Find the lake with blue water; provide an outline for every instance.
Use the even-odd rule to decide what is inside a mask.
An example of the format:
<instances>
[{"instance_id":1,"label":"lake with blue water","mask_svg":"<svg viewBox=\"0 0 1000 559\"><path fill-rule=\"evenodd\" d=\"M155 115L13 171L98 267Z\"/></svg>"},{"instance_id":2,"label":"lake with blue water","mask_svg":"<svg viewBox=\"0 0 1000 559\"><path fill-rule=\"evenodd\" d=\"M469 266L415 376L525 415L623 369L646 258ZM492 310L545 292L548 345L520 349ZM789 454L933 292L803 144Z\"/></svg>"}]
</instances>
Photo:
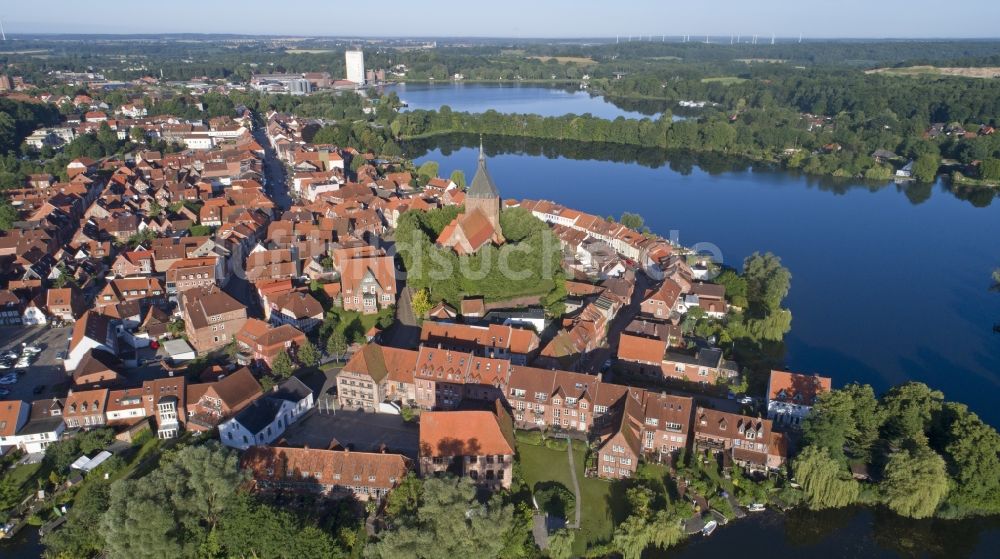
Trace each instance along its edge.
<instances>
[{"instance_id":1,"label":"lake with blue water","mask_svg":"<svg viewBox=\"0 0 1000 559\"><path fill-rule=\"evenodd\" d=\"M564 89L529 84L491 85L474 83L449 82L445 83L419 83L385 86L384 91L393 91L408 105L407 109L437 110L443 105L448 105L453 111L479 113L493 110L503 113L520 113L547 116L561 116L568 113L577 114L589 113L596 117L614 119L620 116L626 118L654 118L664 109L658 104L643 103L628 109L622 108L597 95L593 95L586 90L568 88Z\"/></svg>"}]
</instances>

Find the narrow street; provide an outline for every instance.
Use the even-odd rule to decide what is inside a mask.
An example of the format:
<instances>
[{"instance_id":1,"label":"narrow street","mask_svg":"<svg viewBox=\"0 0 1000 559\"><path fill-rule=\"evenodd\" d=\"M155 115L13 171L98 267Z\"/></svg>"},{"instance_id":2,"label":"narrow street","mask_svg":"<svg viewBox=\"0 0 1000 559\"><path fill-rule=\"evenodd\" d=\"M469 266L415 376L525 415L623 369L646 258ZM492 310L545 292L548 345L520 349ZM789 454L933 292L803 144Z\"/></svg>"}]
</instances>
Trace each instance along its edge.
<instances>
[{"instance_id":1,"label":"narrow street","mask_svg":"<svg viewBox=\"0 0 1000 559\"><path fill-rule=\"evenodd\" d=\"M288 209L293 202L289 194L288 185L288 178L285 166L269 143L263 126L257 124L253 132L254 138L264 149L265 154L263 159L264 181L265 190L278 207L276 218L280 217L280 212ZM245 278L245 255L234 255L232 260L233 266L231 277L223 289L227 293L245 306L250 317L263 319L264 315L261 307L259 298L253 286Z\"/></svg>"},{"instance_id":2,"label":"narrow street","mask_svg":"<svg viewBox=\"0 0 1000 559\"><path fill-rule=\"evenodd\" d=\"M635 318L639 314L641 303L646 291L654 282L645 273L637 272L635 287L629 304L621 309L610 323L606 342L604 346L592 352L585 363L581 364L581 371L595 374L601 371L605 362L616 355L621 333ZM610 371L606 371L604 380L611 381Z\"/></svg>"},{"instance_id":3,"label":"narrow street","mask_svg":"<svg viewBox=\"0 0 1000 559\"><path fill-rule=\"evenodd\" d=\"M264 126L260 124L255 127L253 133L255 139L264 149L264 167L265 189L268 194L281 210L286 210L291 207L293 202L289 194L288 178L285 166L279 158L267 138Z\"/></svg>"},{"instance_id":4,"label":"narrow street","mask_svg":"<svg viewBox=\"0 0 1000 559\"><path fill-rule=\"evenodd\" d=\"M403 348L416 348L420 338L420 326L412 310L411 303L411 290L400 281L398 285L400 295L396 307L396 320L392 326L385 334L384 341L388 346Z\"/></svg>"}]
</instances>

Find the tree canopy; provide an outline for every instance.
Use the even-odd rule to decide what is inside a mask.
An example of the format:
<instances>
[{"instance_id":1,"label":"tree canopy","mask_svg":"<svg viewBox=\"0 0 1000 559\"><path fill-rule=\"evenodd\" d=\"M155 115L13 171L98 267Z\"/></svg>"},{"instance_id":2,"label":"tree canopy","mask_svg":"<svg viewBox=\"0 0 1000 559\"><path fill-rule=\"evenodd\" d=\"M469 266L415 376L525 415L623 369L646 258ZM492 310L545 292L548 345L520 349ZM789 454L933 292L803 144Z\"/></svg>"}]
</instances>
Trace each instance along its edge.
<instances>
[{"instance_id":1,"label":"tree canopy","mask_svg":"<svg viewBox=\"0 0 1000 559\"><path fill-rule=\"evenodd\" d=\"M414 513L404 507L394 518L394 529L382 533L380 540L369 545L365 552L366 558L393 559L455 557L500 557L507 535L516 529L513 506L501 504L495 497L486 504L477 499L475 485L468 478L432 478L423 482L423 490Z\"/></svg>"}]
</instances>

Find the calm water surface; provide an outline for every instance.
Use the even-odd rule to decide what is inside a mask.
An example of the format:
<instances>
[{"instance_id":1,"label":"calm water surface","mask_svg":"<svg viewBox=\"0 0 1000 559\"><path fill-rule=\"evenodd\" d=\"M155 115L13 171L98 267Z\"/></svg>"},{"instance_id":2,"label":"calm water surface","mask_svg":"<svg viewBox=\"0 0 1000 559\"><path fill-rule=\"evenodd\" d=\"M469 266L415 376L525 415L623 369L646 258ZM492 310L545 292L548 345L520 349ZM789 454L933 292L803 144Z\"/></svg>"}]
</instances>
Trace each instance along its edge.
<instances>
[{"instance_id":1,"label":"calm water surface","mask_svg":"<svg viewBox=\"0 0 1000 559\"><path fill-rule=\"evenodd\" d=\"M787 513L765 512L732 523L717 530L708 538L696 536L674 549L647 553L647 559L691 559L745 557L749 558L766 557L776 559L836 559L849 558L888 559L983 559L996 557L1000 542L1000 519L954 522L937 520L921 521L907 520L887 511L854 508L815 512L795 510Z\"/></svg>"},{"instance_id":2,"label":"calm water surface","mask_svg":"<svg viewBox=\"0 0 1000 559\"><path fill-rule=\"evenodd\" d=\"M442 105L447 105L454 111L480 113L491 109L503 113L525 113L546 116L561 116L568 113L579 114L589 113L597 117L612 119L619 117L639 119L644 117L655 118L652 112L642 112L620 108L600 96L593 96L585 90L570 90L534 85L503 85L447 82L438 84L416 84L393 85L385 87L385 91L395 91L401 99L407 103L410 109L438 110Z\"/></svg>"}]
</instances>

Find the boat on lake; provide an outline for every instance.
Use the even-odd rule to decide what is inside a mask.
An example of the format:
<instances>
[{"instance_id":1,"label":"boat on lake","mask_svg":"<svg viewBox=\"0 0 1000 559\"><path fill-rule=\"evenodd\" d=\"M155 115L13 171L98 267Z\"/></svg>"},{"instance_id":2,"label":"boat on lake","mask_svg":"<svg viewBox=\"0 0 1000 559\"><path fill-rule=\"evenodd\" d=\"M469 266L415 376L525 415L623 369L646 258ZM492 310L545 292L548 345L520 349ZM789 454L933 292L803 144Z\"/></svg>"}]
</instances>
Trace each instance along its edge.
<instances>
[{"instance_id":1,"label":"boat on lake","mask_svg":"<svg viewBox=\"0 0 1000 559\"><path fill-rule=\"evenodd\" d=\"M754 503L750 505L747 508L749 512L761 512L765 510L765 505L760 503Z\"/></svg>"},{"instance_id":2,"label":"boat on lake","mask_svg":"<svg viewBox=\"0 0 1000 559\"><path fill-rule=\"evenodd\" d=\"M704 536L710 536L715 530L718 526L718 524L715 520L711 520L703 527L701 531Z\"/></svg>"}]
</instances>

